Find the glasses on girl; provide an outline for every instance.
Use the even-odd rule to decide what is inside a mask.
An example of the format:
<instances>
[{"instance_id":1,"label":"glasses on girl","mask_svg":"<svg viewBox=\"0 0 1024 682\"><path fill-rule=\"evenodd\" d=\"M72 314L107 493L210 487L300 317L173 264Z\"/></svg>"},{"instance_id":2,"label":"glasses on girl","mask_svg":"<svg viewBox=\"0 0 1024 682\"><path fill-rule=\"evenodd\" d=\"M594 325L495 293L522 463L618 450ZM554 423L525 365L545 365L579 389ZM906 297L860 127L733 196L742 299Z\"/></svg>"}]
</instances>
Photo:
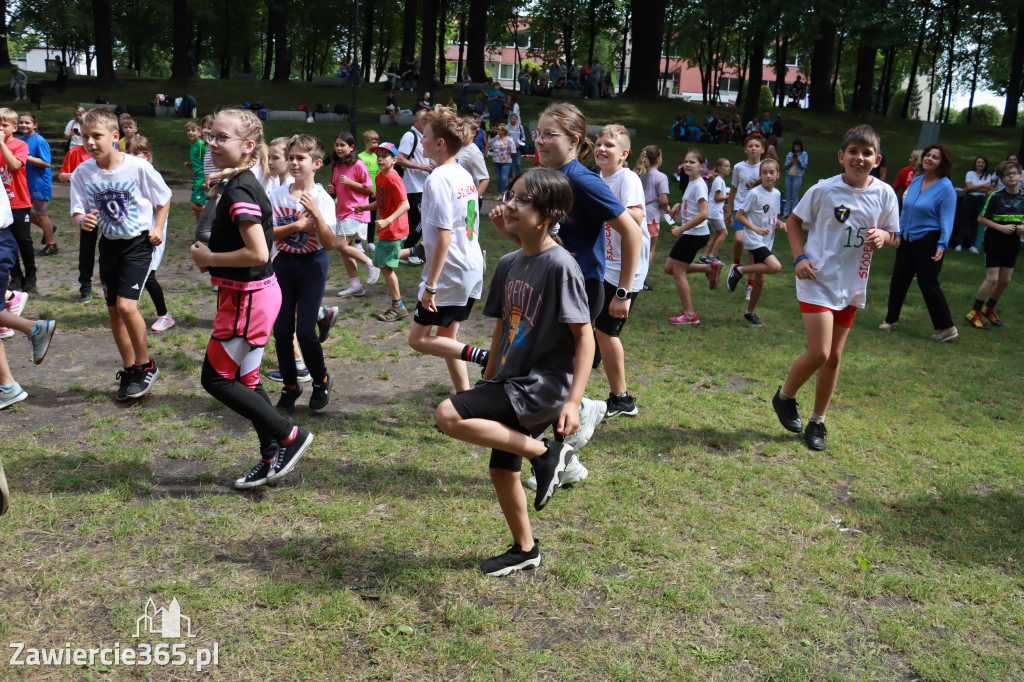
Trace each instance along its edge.
<instances>
[{"instance_id":1,"label":"glasses on girl","mask_svg":"<svg viewBox=\"0 0 1024 682\"><path fill-rule=\"evenodd\" d=\"M554 137L567 135L566 133L547 131L534 130L531 134L532 139L536 141L541 141L548 144Z\"/></svg>"},{"instance_id":2,"label":"glasses on girl","mask_svg":"<svg viewBox=\"0 0 1024 682\"><path fill-rule=\"evenodd\" d=\"M212 132L203 133L207 143L212 144L216 143L219 146L224 144L230 140L242 140L245 138L233 137L223 134L213 134Z\"/></svg>"},{"instance_id":3,"label":"glasses on girl","mask_svg":"<svg viewBox=\"0 0 1024 682\"><path fill-rule=\"evenodd\" d=\"M521 193L517 193L510 189L508 189L500 197L502 203L508 203L514 200L517 208L522 208L528 205L532 202L532 195Z\"/></svg>"}]
</instances>

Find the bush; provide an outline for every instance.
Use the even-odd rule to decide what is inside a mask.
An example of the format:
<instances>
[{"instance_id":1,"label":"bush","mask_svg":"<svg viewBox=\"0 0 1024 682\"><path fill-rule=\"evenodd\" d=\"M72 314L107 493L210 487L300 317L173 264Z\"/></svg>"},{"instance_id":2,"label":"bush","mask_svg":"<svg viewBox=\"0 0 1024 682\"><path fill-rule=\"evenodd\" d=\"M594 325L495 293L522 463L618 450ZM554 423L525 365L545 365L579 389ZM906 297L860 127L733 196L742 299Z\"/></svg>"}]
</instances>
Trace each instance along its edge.
<instances>
[{"instance_id":1,"label":"bush","mask_svg":"<svg viewBox=\"0 0 1024 682\"><path fill-rule=\"evenodd\" d=\"M887 115L888 117L899 118L901 114L906 94L906 90L900 89L892 97ZM915 90L908 113L908 117L911 116L914 109L920 107L921 98L920 94Z\"/></svg>"},{"instance_id":2,"label":"bush","mask_svg":"<svg viewBox=\"0 0 1024 682\"><path fill-rule=\"evenodd\" d=\"M996 107L990 104L981 104L973 106L971 125L978 126L999 126L1002 120L1002 115ZM951 120L956 123L963 124L967 124L967 116L968 110L966 108L954 116L951 116Z\"/></svg>"},{"instance_id":3,"label":"bush","mask_svg":"<svg viewBox=\"0 0 1024 682\"><path fill-rule=\"evenodd\" d=\"M759 110L770 110L774 108L774 97L771 90L768 86L762 85L759 96L758 107Z\"/></svg>"}]
</instances>

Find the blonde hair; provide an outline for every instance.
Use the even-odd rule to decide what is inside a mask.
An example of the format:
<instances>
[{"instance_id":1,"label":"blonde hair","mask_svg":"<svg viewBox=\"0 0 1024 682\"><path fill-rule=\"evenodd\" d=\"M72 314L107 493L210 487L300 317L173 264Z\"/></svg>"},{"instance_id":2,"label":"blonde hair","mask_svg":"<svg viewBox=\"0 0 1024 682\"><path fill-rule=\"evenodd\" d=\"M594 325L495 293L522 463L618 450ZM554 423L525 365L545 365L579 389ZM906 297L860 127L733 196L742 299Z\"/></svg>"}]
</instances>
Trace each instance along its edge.
<instances>
[{"instance_id":1,"label":"blonde hair","mask_svg":"<svg viewBox=\"0 0 1024 682\"><path fill-rule=\"evenodd\" d=\"M281 147L286 153L289 143L292 138L288 137L281 136L273 139L267 145L268 149L276 147Z\"/></svg>"},{"instance_id":2,"label":"blonde hair","mask_svg":"<svg viewBox=\"0 0 1024 682\"><path fill-rule=\"evenodd\" d=\"M427 112L421 117L424 128L428 127L438 139L444 140L447 150L453 155L465 146L470 140L472 136L469 126L450 109L439 104L433 109Z\"/></svg>"},{"instance_id":3,"label":"blonde hair","mask_svg":"<svg viewBox=\"0 0 1024 682\"><path fill-rule=\"evenodd\" d=\"M218 111L214 118L229 117L234 118L236 131L243 140L251 140L255 142L255 147L241 163L235 168L224 169L220 172L212 175L212 179L225 182L242 173L259 165L265 178L270 174L267 158L268 148L264 141L264 134L261 120L252 111L234 108ZM211 197L215 190L213 186L210 193Z\"/></svg>"},{"instance_id":4,"label":"blonde hair","mask_svg":"<svg viewBox=\"0 0 1024 682\"><path fill-rule=\"evenodd\" d=\"M118 132L118 120L112 111L102 107L96 107L85 112L82 119L82 126L97 125L105 127L110 132ZM6 120L4 112L10 112L10 109L0 109L0 120Z\"/></svg>"},{"instance_id":5,"label":"blonde hair","mask_svg":"<svg viewBox=\"0 0 1024 682\"><path fill-rule=\"evenodd\" d=\"M213 114L209 114L204 116L202 120L202 125L204 128L208 127L212 127L215 118Z\"/></svg>"},{"instance_id":6,"label":"blonde hair","mask_svg":"<svg viewBox=\"0 0 1024 682\"><path fill-rule=\"evenodd\" d=\"M17 113L13 110L5 107L0 109L0 121L17 123L19 117Z\"/></svg>"},{"instance_id":7,"label":"blonde hair","mask_svg":"<svg viewBox=\"0 0 1024 682\"><path fill-rule=\"evenodd\" d=\"M291 147L296 147L303 152L308 153L314 160L319 159L323 159L325 151L324 145L319 137L305 133L293 135L288 141L286 149L290 151Z\"/></svg>"},{"instance_id":8,"label":"blonde hair","mask_svg":"<svg viewBox=\"0 0 1024 682\"><path fill-rule=\"evenodd\" d=\"M716 170L722 167L726 164L732 163L726 157L721 157L716 160L715 168Z\"/></svg>"},{"instance_id":9,"label":"blonde hair","mask_svg":"<svg viewBox=\"0 0 1024 682\"><path fill-rule=\"evenodd\" d=\"M194 120L189 120L191 121L186 122L185 127L184 125L186 131L194 129L199 131L203 130L198 122Z\"/></svg>"},{"instance_id":10,"label":"blonde hair","mask_svg":"<svg viewBox=\"0 0 1024 682\"><path fill-rule=\"evenodd\" d=\"M570 135L578 137L578 141L574 150L575 158L585 164L593 155L594 143L587 138L587 123L586 118L580 110L571 103L553 103L542 111L539 118L548 117L554 119L557 124Z\"/></svg>"},{"instance_id":11,"label":"blonde hair","mask_svg":"<svg viewBox=\"0 0 1024 682\"><path fill-rule=\"evenodd\" d=\"M597 138L606 137L616 140L620 147L626 152L625 157L619 166L628 168L628 159L631 154L631 137L627 129L623 126L619 124L609 124L602 127L598 133Z\"/></svg>"},{"instance_id":12,"label":"blonde hair","mask_svg":"<svg viewBox=\"0 0 1024 682\"><path fill-rule=\"evenodd\" d=\"M130 154L140 153L145 154L152 160L152 145L148 138L142 135L135 135L130 141L126 150Z\"/></svg>"},{"instance_id":13,"label":"blonde hair","mask_svg":"<svg viewBox=\"0 0 1024 682\"><path fill-rule=\"evenodd\" d=\"M642 151L633 170L642 178L653 166L659 162L662 157L662 150L656 145L647 145Z\"/></svg>"},{"instance_id":14,"label":"blonde hair","mask_svg":"<svg viewBox=\"0 0 1024 682\"><path fill-rule=\"evenodd\" d=\"M120 122L122 129L126 124L130 123L138 127L137 121L129 114L125 113L120 118Z\"/></svg>"},{"instance_id":15,"label":"blonde hair","mask_svg":"<svg viewBox=\"0 0 1024 682\"><path fill-rule=\"evenodd\" d=\"M364 145L372 143L376 143L380 141L379 135L376 131L372 130L368 130L363 133L363 139Z\"/></svg>"}]
</instances>

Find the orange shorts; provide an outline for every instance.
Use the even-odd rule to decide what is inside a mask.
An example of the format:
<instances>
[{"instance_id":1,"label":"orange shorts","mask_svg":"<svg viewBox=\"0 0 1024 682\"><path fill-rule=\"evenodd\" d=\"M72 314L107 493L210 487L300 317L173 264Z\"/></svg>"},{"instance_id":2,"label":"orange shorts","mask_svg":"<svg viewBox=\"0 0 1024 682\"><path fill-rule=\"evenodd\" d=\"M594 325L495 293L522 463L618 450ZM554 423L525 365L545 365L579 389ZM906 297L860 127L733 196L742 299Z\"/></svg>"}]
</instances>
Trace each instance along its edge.
<instances>
[{"instance_id":1,"label":"orange shorts","mask_svg":"<svg viewBox=\"0 0 1024 682\"><path fill-rule=\"evenodd\" d=\"M856 306L851 305L841 310L835 310L822 306L803 302L799 302L799 306L802 313L822 313L826 312L831 313L835 324L845 328L851 328L857 310Z\"/></svg>"},{"instance_id":2,"label":"orange shorts","mask_svg":"<svg viewBox=\"0 0 1024 682\"><path fill-rule=\"evenodd\" d=\"M648 224L648 230L650 237L655 238L659 236L660 230L660 222L655 221Z\"/></svg>"}]
</instances>

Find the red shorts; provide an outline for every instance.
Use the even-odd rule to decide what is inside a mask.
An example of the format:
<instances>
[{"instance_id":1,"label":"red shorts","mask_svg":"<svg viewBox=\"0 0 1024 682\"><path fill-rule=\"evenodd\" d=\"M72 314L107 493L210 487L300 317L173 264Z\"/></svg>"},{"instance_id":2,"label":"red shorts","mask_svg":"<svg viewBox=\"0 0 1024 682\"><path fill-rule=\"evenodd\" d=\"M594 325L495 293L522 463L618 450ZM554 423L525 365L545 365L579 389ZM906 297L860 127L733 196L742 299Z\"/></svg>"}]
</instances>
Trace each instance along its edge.
<instances>
[{"instance_id":1,"label":"red shorts","mask_svg":"<svg viewBox=\"0 0 1024 682\"><path fill-rule=\"evenodd\" d=\"M239 282L218 278L211 278L212 282L219 287L218 294L218 306L213 326L212 338L221 341L227 341L237 337L245 338L252 348L262 347L266 345L272 332L281 305L282 295L275 276L256 282Z\"/></svg>"},{"instance_id":2,"label":"red shorts","mask_svg":"<svg viewBox=\"0 0 1024 682\"><path fill-rule=\"evenodd\" d=\"M803 302L799 302L799 306L802 313L823 313L827 312L832 314L834 323L845 328L851 328L853 323L854 317L857 311L857 307L852 305L848 306L842 310L835 310L822 306Z\"/></svg>"},{"instance_id":3,"label":"red shorts","mask_svg":"<svg viewBox=\"0 0 1024 682\"><path fill-rule=\"evenodd\" d=\"M655 238L659 236L660 230L660 221L655 221L648 224L648 230L650 237Z\"/></svg>"}]
</instances>

